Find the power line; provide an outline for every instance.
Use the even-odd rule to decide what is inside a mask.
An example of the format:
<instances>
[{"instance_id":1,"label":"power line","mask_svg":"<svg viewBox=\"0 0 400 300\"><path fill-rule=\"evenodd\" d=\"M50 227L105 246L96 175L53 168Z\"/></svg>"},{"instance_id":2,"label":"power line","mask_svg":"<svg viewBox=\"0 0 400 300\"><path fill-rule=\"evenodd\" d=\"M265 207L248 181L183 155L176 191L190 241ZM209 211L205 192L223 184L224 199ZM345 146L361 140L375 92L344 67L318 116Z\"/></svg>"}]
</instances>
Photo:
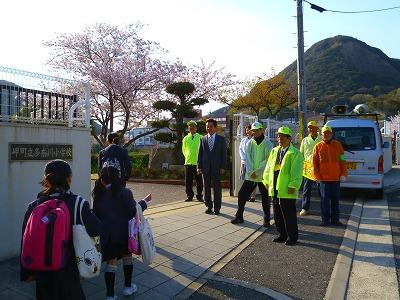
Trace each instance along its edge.
<instances>
[{"instance_id":1,"label":"power line","mask_svg":"<svg viewBox=\"0 0 400 300\"><path fill-rule=\"evenodd\" d=\"M326 11L330 12L348 14L369 13L376 12L392 10L400 8L400 6L396 6L387 8L377 9L370 10L352 11L343 11L326 9L317 5L314 4L306 0L302 0L305 2L309 4L310 4L311 8L312 9L316 10L322 13L322 12Z\"/></svg>"}]
</instances>

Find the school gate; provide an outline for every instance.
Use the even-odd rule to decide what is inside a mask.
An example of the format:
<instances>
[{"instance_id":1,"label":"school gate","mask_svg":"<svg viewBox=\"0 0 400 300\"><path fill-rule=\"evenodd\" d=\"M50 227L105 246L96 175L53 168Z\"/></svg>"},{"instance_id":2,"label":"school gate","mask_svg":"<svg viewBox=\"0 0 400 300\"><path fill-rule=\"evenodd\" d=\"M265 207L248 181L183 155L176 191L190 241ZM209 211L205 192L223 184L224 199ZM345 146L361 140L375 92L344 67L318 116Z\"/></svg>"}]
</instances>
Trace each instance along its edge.
<instances>
[{"instance_id":1,"label":"school gate","mask_svg":"<svg viewBox=\"0 0 400 300\"><path fill-rule=\"evenodd\" d=\"M90 92L88 83L76 81L8 68L0 67L0 135L1 139L0 148L0 196L0 261L19 255L22 222L28 203L34 200L41 187L39 183L43 177L44 166L48 161L58 158L66 160L71 164L73 175L72 191L80 194L90 201Z\"/></svg>"}]
</instances>

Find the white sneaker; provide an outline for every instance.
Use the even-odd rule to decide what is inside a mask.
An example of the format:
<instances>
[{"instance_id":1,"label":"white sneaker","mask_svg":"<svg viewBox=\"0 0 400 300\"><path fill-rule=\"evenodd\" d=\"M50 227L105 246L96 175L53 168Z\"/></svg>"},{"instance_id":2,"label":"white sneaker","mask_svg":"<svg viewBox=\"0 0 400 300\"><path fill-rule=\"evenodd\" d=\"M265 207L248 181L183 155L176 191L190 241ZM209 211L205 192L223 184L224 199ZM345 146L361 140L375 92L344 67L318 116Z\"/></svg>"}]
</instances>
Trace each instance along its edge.
<instances>
[{"instance_id":1,"label":"white sneaker","mask_svg":"<svg viewBox=\"0 0 400 300\"><path fill-rule=\"evenodd\" d=\"M300 212L300 216L303 216L308 215L308 211L304 209L303 208Z\"/></svg>"},{"instance_id":2,"label":"white sneaker","mask_svg":"<svg viewBox=\"0 0 400 300\"><path fill-rule=\"evenodd\" d=\"M122 292L123 295L128 296L129 296L136 292L137 290L138 289L136 284L132 283L130 287L124 287L123 291Z\"/></svg>"},{"instance_id":3,"label":"white sneaker","mask_svg":"<svg viewBox=\"0 0 400 300\"><path fill-rule=\"evenodd\" d=\"M117 299L117 296L112 296L114 297L106 297L106 300L113 300Z\"/></svg>"}]
</instances>

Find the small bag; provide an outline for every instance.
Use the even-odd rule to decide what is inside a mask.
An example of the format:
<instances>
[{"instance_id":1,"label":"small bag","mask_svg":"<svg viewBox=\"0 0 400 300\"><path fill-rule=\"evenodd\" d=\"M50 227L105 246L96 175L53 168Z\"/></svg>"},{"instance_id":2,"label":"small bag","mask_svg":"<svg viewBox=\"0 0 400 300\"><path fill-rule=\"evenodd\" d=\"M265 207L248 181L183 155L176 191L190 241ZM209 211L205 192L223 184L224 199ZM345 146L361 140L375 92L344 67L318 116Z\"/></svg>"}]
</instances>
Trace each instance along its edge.
<instances>
[{"instance_id":1,"label":"small bag","mask_svg":"<svg viewBox=\"0 0 400 300\"><path fill-rule=\"evenodd\" d=\"M138 213L136 213L135 217L130 220L128 224L128 250L129 252L137 255L141 255L140 245L139 238L139 233L140 219ZM141 205L137 204L136 203L136 207Z\"/></svg>"},{"instance_id":2,"label":"small bag","mask_svg":"<svg viewBox=\"0 0 400 300\"><path fill-rule=\"evenodd\" d=\"M151 227L148 221L143 215L142 209L140 205L137 205L137 212L139 216L140 220L139 227L139 240L143 263L147 265L150 265L153 261L155 257L156 252L156 248L155 246L152 232Z\"/></svg>"},{"instance_id":3,"label":"small bag","mask_svg":"<svg viewBox=\"0 0 400 300\"><path fill-rule=\"evenodd\" d=\"M81 277L89 279L99 275L101 267L102 257L99 240L100 241L99 237L92 237L87 233L82 217L82 207L85 201L79 196L75 200L74 217L74 224L72 228L73 232L73 241L78 269ZM79 207L79 211L81 224L77 224L76 218L78 211L78 205Z\"/></svg>"}]
</instances>

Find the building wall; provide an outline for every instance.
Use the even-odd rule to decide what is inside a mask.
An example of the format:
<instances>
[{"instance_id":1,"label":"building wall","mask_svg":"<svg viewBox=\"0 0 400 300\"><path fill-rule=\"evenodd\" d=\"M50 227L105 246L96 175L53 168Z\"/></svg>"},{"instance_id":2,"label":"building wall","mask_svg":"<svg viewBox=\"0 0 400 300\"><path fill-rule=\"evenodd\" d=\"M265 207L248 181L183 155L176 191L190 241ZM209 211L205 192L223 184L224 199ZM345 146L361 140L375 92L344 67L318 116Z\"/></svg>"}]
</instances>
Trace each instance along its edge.
<instances>
[{"instance_id":1,"label":"building wall","mask_svg":"<svg viewBox=\"0 0 400 300\"><path fill-rule=\"evenodd\" d=\"M14 256L19 254L22 220L28 203L34 200L37 194L41 189L40 182L43 176L44 167L47 161L9 161L9 143L61 144L73 144L73 158L70 162L73 174L72 185L71 190L82 195L86 199L90 200L90 133L89 129L83 128L70 128L59 126L33 125L5 123L0 123L0 135L1 139L0 148L0 233L0 261Z\"/></svg>"},{"instance_id":2,"label":"building wall","mask_svg":"<svg viewBox=\"0 0 400 300\"><path fill-rule=\"evenodd\" d=\"M136 147L148 147L156 145L156 141L157 142L154 138L154 133L153 133L142 137L136 140L135 141L134 143ZM128 132L128 138L132 138L149 131L155 129L151 127L138 127L140 128L135 128ZM160 148L166 148L170 147L170 144L168 143L161 142L160 144ZM164 128L155 133L164 132L170 132L170 130L166 128Z\"/></svg>"}]
</instances>

